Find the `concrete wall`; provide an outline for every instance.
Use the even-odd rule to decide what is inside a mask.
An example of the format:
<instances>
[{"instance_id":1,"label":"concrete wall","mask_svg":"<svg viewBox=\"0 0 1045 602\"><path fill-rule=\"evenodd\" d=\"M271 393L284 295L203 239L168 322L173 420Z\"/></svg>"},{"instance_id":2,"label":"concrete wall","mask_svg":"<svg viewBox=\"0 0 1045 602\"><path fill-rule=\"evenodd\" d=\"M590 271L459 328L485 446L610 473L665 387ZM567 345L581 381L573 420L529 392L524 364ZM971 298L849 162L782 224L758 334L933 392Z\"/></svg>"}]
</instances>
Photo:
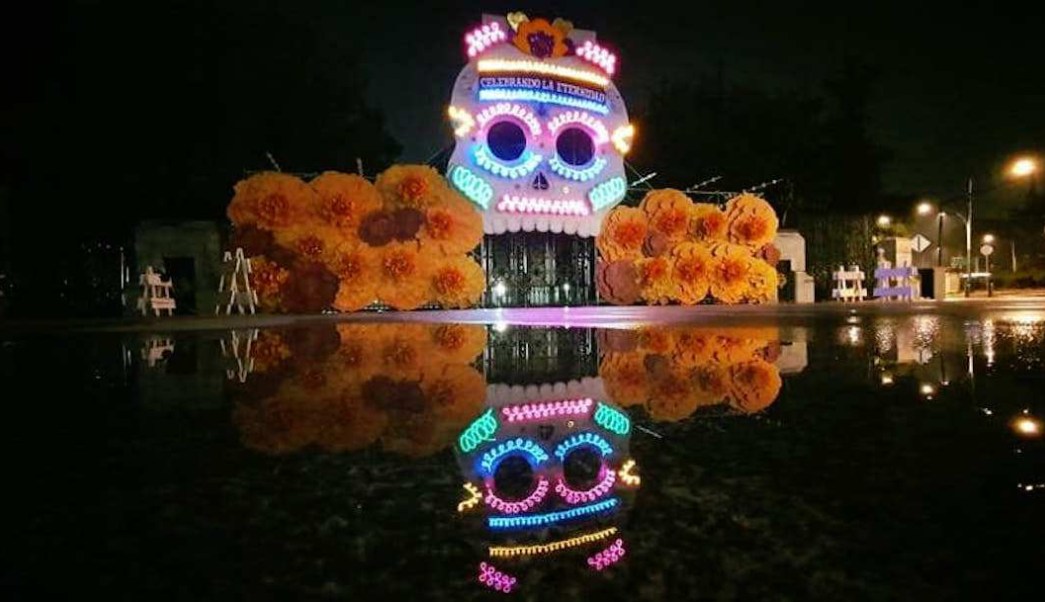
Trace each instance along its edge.
<instances>
[{"instance_id":1,"label":"concrete wall","mask_svg":"<svg viewBox=\"0 0 1045 602\"><path fill-rule=\"evenodd\" d=\"M158 271L169 272L163 258L181 257L194 259L195 276L193 284L196 314L205 315L212 313L218 298L218 286L221 275L222 240L217 222L205 221L147 221L137 225L135 237L135 265L131 275L130 292L132 298L128 299L128 307L134 308L138 292L137 277L149 266ZM180 296L175 283L175 297Z\"/></svg>"}]
</instances>

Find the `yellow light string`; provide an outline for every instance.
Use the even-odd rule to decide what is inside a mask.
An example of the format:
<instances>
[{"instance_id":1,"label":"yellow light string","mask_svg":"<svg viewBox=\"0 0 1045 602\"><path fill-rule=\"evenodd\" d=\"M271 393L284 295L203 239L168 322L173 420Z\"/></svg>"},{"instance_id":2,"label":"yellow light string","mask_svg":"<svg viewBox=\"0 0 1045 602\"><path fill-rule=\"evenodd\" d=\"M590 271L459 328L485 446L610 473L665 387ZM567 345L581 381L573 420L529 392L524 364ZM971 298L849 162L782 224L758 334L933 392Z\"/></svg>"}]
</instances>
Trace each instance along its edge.
<instances>
[{"instance_id":1,"label":"yellow light string","mask_svg":"<svg viewBox=\"0 0 1045 602\"><path fill-rule=\"evenodd\" d=\"M488 551L491 557L504 557L538 555L550 553L598 541L616 534L618 530L615 526L603 530L546 544L527 546L508 546L490 547Z\"/></svg>"},{"instance_id":2,"label":"yellow light string","mask_svg":"<svg viewBox=\"0 0 1045 602\"><path fill-rule=\"evenodd\" d=\"M605 88L609 82L608 77L592 72L538 61L522 60L486 59L478 61L478 73L528 73L558 77L591 84Z\"/></svg>"},{"instance_id":3,"label":"yellow light string","mask_svg":"<svg viewBox=\"0 0 1045 602\"><path fill-rule=\"evenodd\" d=\"M641 478L637 475L631 474L631 470L635 467L636 462L632 459L628 459L621 467L618 472L618 475L623 483L630 486L638 486L641 482Z\"/></svg>"},{"instance_id":4,"label":"yellow light string","mask_svg":"<svg viewBox=\"0 0 1045 602\"><path fill-rule=\"evenodd\" d=\"M482 496L480 490L471 483L466 483L462 486L470 495L469 499L464 500L458 504L457 508L458 512L463 512L474 507L482 500Z\"/></svg>"}]
</instances>

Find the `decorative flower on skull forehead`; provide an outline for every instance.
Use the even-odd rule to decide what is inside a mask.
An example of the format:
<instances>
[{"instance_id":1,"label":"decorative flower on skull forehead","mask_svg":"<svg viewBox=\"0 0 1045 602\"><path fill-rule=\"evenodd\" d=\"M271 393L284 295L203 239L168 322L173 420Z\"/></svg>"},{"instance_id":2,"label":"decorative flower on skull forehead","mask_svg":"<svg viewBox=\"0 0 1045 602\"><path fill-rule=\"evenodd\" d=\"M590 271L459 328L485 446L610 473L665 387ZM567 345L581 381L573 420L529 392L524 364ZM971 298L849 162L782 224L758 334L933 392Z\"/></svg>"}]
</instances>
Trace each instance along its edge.
<instances>
[{"instance_id":1,"label":"decorative flower on skull forehead","mask_svg":"<svg viewBox=\"0 0 1045 602\"><path fill-rule=\"evenodd\" d=\"M557 19L552 23L542 18L531 20L521 13L513 13L508 16L509 24L517 31L512 41L514 46L526 54L542 59L562 57L573 53L573 42L567 38L567 34L572 30L572 24L568 21Z\"/></svg>"}]
</instances>

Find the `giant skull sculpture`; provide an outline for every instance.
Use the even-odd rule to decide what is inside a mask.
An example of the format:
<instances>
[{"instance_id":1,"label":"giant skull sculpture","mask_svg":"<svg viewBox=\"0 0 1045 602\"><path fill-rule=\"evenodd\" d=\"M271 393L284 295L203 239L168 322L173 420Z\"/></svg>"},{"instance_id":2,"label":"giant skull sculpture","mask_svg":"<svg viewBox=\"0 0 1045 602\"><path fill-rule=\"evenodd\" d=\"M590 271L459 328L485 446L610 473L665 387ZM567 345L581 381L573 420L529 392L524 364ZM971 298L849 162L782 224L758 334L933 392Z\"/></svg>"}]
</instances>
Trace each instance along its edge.
<instances>
[{"instance_id":1,"label":"giant skull sculpture","mask_svg":"<svg viewBox=\"0 0 1045 602\"><path fill-rule=\"evenodd\" d=\"M627 188L622 155L628 151L634 131L628 120L623 100L610 78L615 71L616 57L596 43L594 32L573 29L567 21L530 20L519 12L503 17L484 15L483 25L465 36L470 60L456 80L449 111L457 142L446 173L450 183L482 210L486 234L537 230L596 236L604 214L623 199Z\"/></svg>"}]
</instances>

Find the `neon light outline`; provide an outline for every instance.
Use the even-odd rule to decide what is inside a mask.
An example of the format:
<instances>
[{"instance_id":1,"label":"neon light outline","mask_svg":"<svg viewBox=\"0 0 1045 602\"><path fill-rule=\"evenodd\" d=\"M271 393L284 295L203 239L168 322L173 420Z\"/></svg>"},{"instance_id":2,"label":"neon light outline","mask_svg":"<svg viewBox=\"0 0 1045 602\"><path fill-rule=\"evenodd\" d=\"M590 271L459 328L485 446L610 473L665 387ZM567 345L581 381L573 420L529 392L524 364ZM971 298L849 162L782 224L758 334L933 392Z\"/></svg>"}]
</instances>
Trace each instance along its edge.
<instances>
[{"instance_id":1,"label":"neon light outline","mask_svg":"<svg viewBox=\"0 0 1045 602\"><path fill-rule=\"evenodd\" d=\"M505 165L492 156L486 145L481 144L476 146L473 154L476 165L497 176L513 179L527 176L534 171L543 159L542 155L525 150L520 164L513 166Z\"/></svg>"},{"instance_id":2,"label":"neon light outline","mask_svg":"<svg viewBox=\"0 0 1045 602\"><path fill-rule=\"evenodd\" d=\"M501 412L502 416L510 423L517 422L533 421L564 416L576 416L587 415L591 408L593 400L589 398L584 399L529 403L502 407Z\"/></svg>"},{"instance_id":3,"label":"neon light outline","mask_svg":"<svg viewBox=\"0 0 1045 602\"><path fill-rule=\"evenodd\" d=\"M630 124L618 127L614 132L611 137L613 143L616 149L623 155L629 152L632 144L632 139L635 134L635 126Z\"/></svg>"},{"instance_id":4,"label":"neon light outline","mask_svg":"<svg viewBox=\"0 0 1045 602\"><path fill-rule=\"evenodd\" d=\"M447 113L454 125L454 134L458 137L463 137L474 127L475 121L467 110L451 105L447 108Z\"/></svg>"},{"instance_id":5,"label":"neon light outline","mask_svg":"<svg viewBox=\"0 0 1045 602\"><path fill-rule=\"evenodd\" d=\"M623 484L629 486L639 486L641 483L641 477L632 473L632 469L635 467L636 463L634 459L628 459L621 467L618 471L618 476Z\"/></svg>"},{"instance_id":6,"label":"neon light outline","mask_svg":"<svg viewBox=\"0 0 1045 602\"><path fill-rule=\"evenodd\" d=\"M479 563L479 574L478 578L479 582L495 590L505 593L509 593L517 582L517 578L511 576L498 570L493 566L484 562Z\"/></svg>"},{"instance_id":7,"label":"neon light outline","mask_svg":"<svg viewBox=\"0 0 1045 602\"><path fill-rule=\"evenodd\" d=\"M609 566L618 562L624 556L626 552L623 545L623 540L619 538L616 541L605 549L588 558L587 564L596 570L600 571Z\"/></svg>"},{"instance_id":8,"label":"neon light outline","mask_svg":"<svg viewBox=\"0 0 1045 602\"><path fill-rule=\"evenodd\" d=\"M586 40L584 44L575 50L575 54L579 57L592 63L598 66L602 69L609 75L613 75L616 69L616 56L611 52L595 43L590 40Z\"/></svg>"},{"instance_id":9,"label":"neon light outline","mask_svg":"<svg viewBox=\"0 0 1045 602\"><path fill-rule=\"evenodd\" d=\"M548 455L537 443L532 440L519 437L502 443L484 453L480 461L480 465L487 475L491 475L499 461L512 452L519 451L529 456L532 466L549 459ZM489 412L492 419L492 408Z\"/></svg>"},{"instance_id":10,"label":"neon light outline","mask_svg":"<svg viewBox=\"0 0 1045 602\"><path fill-rule=\"evenodd\" d=\"M607 166L607 160L601 157L597 157L592 165L582 169L575 168L567 164L560 159L558 155L554 155L548 160L549 165L553 172L567 179L582 182L586 182L594 178Z\"/></svg>"},{"instance_id":11,"label":"neon light outline","mask_svg":"<svg viewBox=\"0 0 1045 602\"><path fill-rule=\"evenodd\" d=\"M506 529L532 527L554 524L563 521L586 516L614 508L620 503L618 498L612 497L596 503L566 510L547 513L508 517L488 517L487 521L490 529Z\"/></svg>"},{"instance_id":12,"label":"neon light outline","mask_svg":"<svg viewBox=\"0 0 1045 602\"><path fill-rule=\"evenodd\" d=\"M626 435L630 432L631 423L630 418L623 412L600 402L599 401L593 418L595 422L607 430L622 436Z\"/></svg>"},{"instance_id":13,"label":"neon light outline","mask_svg":"<svg viewBox=\"0 0 1045 602\"><path fill-rule=\"evenodd\" d=\"M539 136L542 131L540 123L532 111L521 105L507 102L503 102L488 107L481 112L475 117L480 127L485 128L488 123L496 117L505 115L517 118L527 126L533 136Z\"/></svg>"},{"instance_id":14,"label":"neon light outline","mask_svg":"<svg viewBox=\"0 0 1045 602\"><path fill-rule=\"evenodd\" d=\"M553 118L548 124L548 128L553 134L557 134L558 130L568 125L575 124L580 124L588 128L594 134L593 140L597 146L606 143L610 138L608 131L605 125L599 120L586 113L578 111L567 111Z\"/></svg>"},{"instance_id":15,"label":"neon light outline","mask_svg":"<svg viewBox=\"0 0 1045 602\"><path fill-rule=\"evenodd\" d=\"M613 454L612 446L602 437L595 433L586 432L576 434L568 438L559 444L554 453L562 462L566 454L573 449L582 446L591 446L597 448L604 457Z\"/></svg>"},{"instance_id":16,"label":"neon light outline","mask_svg":"<svg viewBox=\"0 0 1045 602\"><path fill-rule=\"evenodd\" d=\"M488 506L505 514L511 515L529 511L544 499L549 489L549 481L544 477L540 475L536 488L527 497L522 500L516 501L507 501L494 494L492 490L492 483L487 481L487 492L484 501Z\"/></svg>"},{"instance_id":17,"label":"neon light outline","mask_svg":"<svg viewBox=\"0 0 1045 602\"><path fill-rule=\"evenodd\" d=\"M466 511L476 506L483 498L480 490L476 486L469 482L463 484L463 488L470 494L469 498L462 501L458 504L457 509L459 513Z\"/></svg>"},{"instance_id":18,"label":"neon light outline","mask_svg":"<svg viewBox=\"0 0 1045 602\"><path fill-rule=\"evenodd\" d=\"M583 217L590 214L589 206L585 201L577 199L548 199L541 197L523 197L505 194L496 207L498 211L512 213L532 213L539 214Z\"/></svg>"},{"instance_id":19,"label":"neon light outline","mask_svg":"<svg viewBox=\"0 0 1045 602\"><path fill-rule=\"evenodd\" d=\"M527 556L547 554L602 540L617 533L618 529L614 526L603 530L545 544L526 546L497 546L488 548L488 554L492 557L504 557Z\"/></svg>"},{"instance_id":20,"label":"neon light outline","mask_svg":"<svg viewBox=\"0 0 1045 602\"><path fill-rule=\"evenodd\" d=\"M506 32L500 28L499 22L493 22L474 29L466 34L464 40L468 45L467 53L469 57L474 57L495 44L506 41L507 37Z\"/></svg>"},{"instance_id":21,"label":"neon light outline","mask_svg":"<svg viewBox=\"0 0 1045 602\"><path fill-rule=\"evenodd\" d=\"M569 504L585 503L592 502L605 495L614 485L616 478L616 473L612 470L607 470L603 469L604 476L600 482L587 490L581 491L570 488L565 482L562 477L559 478L555 488L556 492Z\"/></svg>"},{"instance_id":22,"label":"neon light outline","mask_svg":"<svg viewBox=\"0 0 1045 602\"><path fill-rule=\"evenodd\" d=\"M596 211L600 210L623 199L626 192L626 183L623 177L616 177L599 184L592 188L588 195L589 200Z\"/></svg>"},{"instance_id":23,"label":"neon light outline","mask_svg":"<svg viewBox=\"0 0 1045 602\"><path fill-rule=\"evenodd\" d=\"M528 73L552 76L592 84L605 88L609 83L609 78L598 73L539 61L523 60L485 59L477 61L477 71L481 73Z\"/></svg>"},{"instance_id":24,"label":"neon light outline","mask_svg":"<svg viewBox=\"0 0 1045 602\"><path fill-rule=\"evenodd\" d=\"M450 168L449 172L450 179L455 188L471 201L485 210L488 209L491 200L493 196L493 189L486 181L463 166L455 165Z\"/></svg>"},{"instance_id":25,"label":"neon light outline","mask_svg":"<svg viewBox=\"0 0 1045 602\"><path fill-rule=\"evenodd\" d=\"M466 453L473 450L482 442L488 440L498 430L498 423L493 414L493 410L489 409L482 415L474 420L459 437L458 443L461 450Z\"/></svg>"},{"instance_id":26,"label":"neon light outline","mask_svg":"<svg viewBox=\"0 0 1045 602\"><path fill-rule=\"evenodd\" d=\"M527 89L499 88L487 88L479 90L478 99L484 101L507 100L525 101L559 105L583 109L596 112L604 115L609 113L609 107L605 104L585 99L580 99L556 93L544 91L538 91Z\"/></svg>"}]
</instances>

